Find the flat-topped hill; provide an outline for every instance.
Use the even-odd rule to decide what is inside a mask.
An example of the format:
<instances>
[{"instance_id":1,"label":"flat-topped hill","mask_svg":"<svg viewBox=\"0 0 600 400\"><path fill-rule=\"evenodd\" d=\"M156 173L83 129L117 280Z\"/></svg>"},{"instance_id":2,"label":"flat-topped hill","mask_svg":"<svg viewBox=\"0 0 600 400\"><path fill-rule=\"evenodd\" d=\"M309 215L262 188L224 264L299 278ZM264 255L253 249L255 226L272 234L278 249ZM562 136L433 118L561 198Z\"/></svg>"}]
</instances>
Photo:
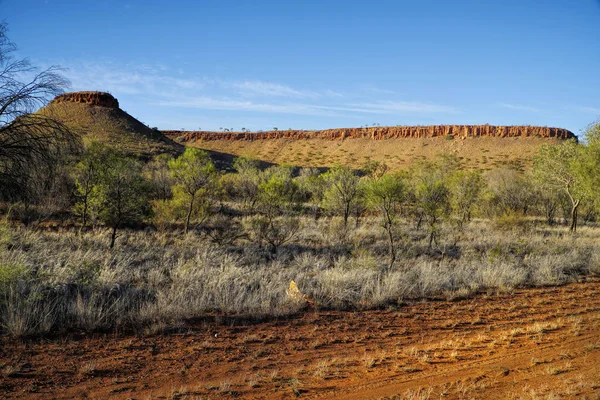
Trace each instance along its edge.
<instances>
[{"instance_id":1,"label":"flat-topped hill","mask_svg":"<svg viewBox=\"0 0 600 400\"><path fill-rule=\"evenodd\" d=\"M326 139L330 140L363 139L382 140L404 138L427 138L443 136L451 136L459 138L476 137L531 137L564 139L575 138L574 134L566 129L551 127L529 126L504 126L482 125L435 125L431 126L400 126L353 128L342 128L322 130L278 130L255 132L224 132L202 131L162 131L166 135L184 142L195 140L260 140L283 139Z\"/></svg>"},{"instance_id":2,"label":"flat-topped hill","mask_svg":"<svg viewBox=\"0 0 600 400\"><path fill-rule=\"evenodd\" d=\"M159 130L150 128L118 107L119 101L109 93L85 91L81 92L66 93L58 96L38 112L51 117L63 123L75 133L80 134L85 142L96 141L103 142L118 148L128 153L144 158L148 158L161 153L177 154L182 151L183 146L166 137Z\"/></svg>"},{"instance_id":3,"label":"flat-topped hill","mask_svg":"<svg viewBox=\"0 0 600 400\"><path fill-rule=\"evenodd\" d=\"M550 127L528 126L456 125L437 125L433 126L404 126L332 129L315 131L301 130L284 130L257 132L166 131L162 131L166 136L182 144L234 155L250 156L269 163L290 164L302 166L328 167L338 163L358 168L368 160L384 161L393 169L405 168L419 160L432 159L441 153L454 153L470 168L493 169L507 166L527 169L531 164L532 157L542 143L554 143L577 136L565 129Z\"/></svg>"}]
</instances>

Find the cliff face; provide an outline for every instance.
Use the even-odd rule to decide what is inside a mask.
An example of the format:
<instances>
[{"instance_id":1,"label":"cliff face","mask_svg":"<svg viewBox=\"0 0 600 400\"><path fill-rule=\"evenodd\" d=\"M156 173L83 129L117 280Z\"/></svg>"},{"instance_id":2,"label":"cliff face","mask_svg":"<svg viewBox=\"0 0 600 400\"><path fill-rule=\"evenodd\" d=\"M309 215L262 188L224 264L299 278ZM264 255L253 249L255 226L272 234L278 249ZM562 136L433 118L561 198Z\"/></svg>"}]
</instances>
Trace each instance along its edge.
<instances>
[{"instance_id":1,"label":"cliff face","mask_svg":"<svg viewBox=\"0 0 600 400\"><path fill-rule=\"evenodd\" d=\"M105 92L89 91L83 91L81 92L76 92L66 93L58 96L53 99L50 104L71 103L81 103L91 105L119 109L119 101L110 94Z\"/></svg>"},{"instance_id":2,"label":"cliff face","mask_svg":"<svg viewBox=\"0 0 600 400\"><path fill-rule=\"evenodd\" d=\"M404 126L361 128L344 128L315 131L291 130L256 132L223 132L201 131L161 131L167 136L182 142L189 142L197 140L203 140L212 141L216 140L247 141L275 139L315 139L340 140L358 138L366 138L374 140L380 140L402 138L425 138L451 135L458 138L477 137L533 137L567 139L576 137L573 133L565 129L549 127L529 126L502 126L480 125L437 125L435 126Z\"/></svg>"}]
</instances>

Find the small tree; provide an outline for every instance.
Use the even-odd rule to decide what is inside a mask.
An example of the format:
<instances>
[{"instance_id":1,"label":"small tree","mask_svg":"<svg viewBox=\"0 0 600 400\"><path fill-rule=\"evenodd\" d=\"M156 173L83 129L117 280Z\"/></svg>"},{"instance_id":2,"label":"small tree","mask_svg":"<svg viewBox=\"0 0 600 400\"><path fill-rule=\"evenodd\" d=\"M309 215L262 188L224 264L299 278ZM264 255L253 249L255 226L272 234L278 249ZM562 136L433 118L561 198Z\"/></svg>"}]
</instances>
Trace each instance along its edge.
<instances>
[{"instance_id":1,"label":"small tree","mask_svg":"<svg viewBox=\"0 0 600 400\"><path fill-rule=\"evenodd\" d=\"M237 173L234 190L236 195L242 202L244 209L250 212L254 210L259 196L259 186L264 178L262 173L259 168L259 161L248 157L237 157L234 162L233 166Z\"/></svg>"},{"instance_id":2,"label":"small tree","mask_svg":"<svg viewBox=\"0 0 600 400\"><path fill-rule=\"evenodd\" d=\"M110 249L114 247L118 229L125 225L138 223L149 214L150 208L147 193L147 185L142 176L142 167L139 162L113 149L106 149L102 155L102 163L98 172L97 183L90 192L87 200L97 211L98 218L107 226L111 228Z\"/></svg>"},{"instance_id":3,"label":"small tree","mask_svg":"<svg viewBox=\"0 0 600 400\"><path fill-rule=\"evenodd\" d=\"M168 165L172 158L172 156L168 154L160 154L155 157L145 165L144 172L150 186L153 198L162 201L170 199L172 196L172 186L174 185L174 181Z\"/></svg>"},{"instance_id":4,"label":"small tree","mask_svg":"<svg viewBox=\"0 0 600 400\"><path fill-rule=\"evenodd\" d=\"M398 218L400 215L402 205L406 198L406 174L387 174L378 179L374 179L369 182L366 189L366 194L367 202L372 209L376 210L379 214L382 222L382 226L386 232L388 237L388 244L390 261L389 262L388 270L392 269L397 256L396 241L396 237L395 232Z\"/></svg>"},{"instance_id":5,"label":"small tree","mask_svg":"<svg viewBox=\"0 0 600 400\"><path fill-rule=\"evenodd\" d=\"M327 187L324 194L323 203L325 208L334 214L342 215L344 224L344 230L347 231L348 220L351 214L360 203L363 194L360 179L352 170L347 167L336 165L323 176Z\"/></svg>"},{"instance_id":6,"label":"small tree","mask_svg":"<svg viewBox=\"0 0 600 400\"><path fill-rule=\"evenodd\" d=\"M93 141L84 153L81 161L76 165L74 170L75 180L75 193L76 201L74 209L74 213L82 218L82 228L86 226L87 224L94 198L94 191L98 190L102 170L106 167L109 149L105 145Z\"/></svg>"},{"instance_id":7,"label":"small tree","mask_svg":"<svg viewBox=\"0 0 600 400\"><path fill-rule=\"evenodd\" d=\"M584 132L584 136L587 146L580 149L580 154L578 158L574 163L574 167L577 179L581 184L581 194L593 204L595 211L600 210L600 119L595 122L587 126Z\"/></svg>"},{"instance_id":8,"label":"small tree","mask_svg":"<svg viewBox=\"0 0 600 400\"><path fill-rule=\"evenodd\" d=\"M361 169L367 176L373 179L378 179L388 172L389 168L385 162L381 162L374 160L368 160L362 165Z\"/></svg>"},{"instance_id":9,"label":"small tree","mask_svg":"<svg viewBox=\"0 0 600 400\"><path fill-rule=\"evenodd\" d=\"M194 148L187 148L181 156L168 162L169 167L176 184L173 190L175 199L181 199L188 203L184 232L188 233L192 214L199 204L206 203L208 195L208 191L216 173L216 169L213 164L208 153L206 151Z\"/></svg>"},{"instance_id":10,"label":"small tree","mask_svg":"<svg viewBox=\"0 0 600 400\"><path fill-rule=\"evenodd\" d=\"M322 204L325 188L325 181L323 175L317 168L311 167L305 167L300 170L300 174L297 179L302 195L304 201L308 202L308 206L312 213L315 220L318 219L321 209L320 205Z\"/></svg>"},{"instance_id":11,"label":"small tree","mask_svg":"<svg viewBox=\"0 0 600 400\"><path fill-rule=\"evenodd\" d=\"M523 173L513 169L505 169L493 170L487 174L487 189L483 194L488 210L491 215L497 215L520 214L524 217L535 202L535 194L531 179L527 178Z\"/></svg>"},{"instance_id":12,"label":"small tree","mask_svg":"<svg viewBox=\"0 0 600 400\"><path fill-rule=\"evenodd\" d=\"M300 220L295 216L301 196L300 188L292 175L292 167L282 166L280 167L272 167L265 172L266 178L259 186L259 196L257 206L260 214L251 221L251 228L257 241L261 245L263 240L269 244L271 252L275 253L279 247L293 239L300 229Z\"/></svg>"},{"instance_id":13,"label":"small tree","mask_svg":"<svg viewBox=\"0 0 600 400\"><path fill-rule=\"evenodd\" d=\"M566 193L571 203L571 220L570 231L575 232L577 228L577 216L582 194L582 184L581 171L585 169L585 162L583 165L578 161L582 155L582 150L575 140L569 140L558 145L542 145L534 158L534 165L533 170L535 178L539 183L550 188L559 188Z\"/></svg>"},{"instance_id":14,"label":"small tree","mask_svg":"<svg viewBox=\"0 0 600 400\"><path fill-rule=\"evenodd\" d=\"M477 171L458 171L449 179L450 195L450 204L453 212L457 220L458 227L461 228L467 223L471 221L473 211L480 200L485 184L481 174Z\"/></svg>"},{"instance_id":15,"label":"small tree","mask_svg":"<svg viewBox=\"0 0 600 400\"><path fill-rule=\"evenodd\" d=\"M412 170L412 199L420 219L423 219L427 225L429 236L429 249L435 241L436 243L439 233L439 225L442 221L444 217L448 216L450 211L450 193L447 182L446 172L437 165L433 163L423 163Z\"/></svg>"}]
</instances>

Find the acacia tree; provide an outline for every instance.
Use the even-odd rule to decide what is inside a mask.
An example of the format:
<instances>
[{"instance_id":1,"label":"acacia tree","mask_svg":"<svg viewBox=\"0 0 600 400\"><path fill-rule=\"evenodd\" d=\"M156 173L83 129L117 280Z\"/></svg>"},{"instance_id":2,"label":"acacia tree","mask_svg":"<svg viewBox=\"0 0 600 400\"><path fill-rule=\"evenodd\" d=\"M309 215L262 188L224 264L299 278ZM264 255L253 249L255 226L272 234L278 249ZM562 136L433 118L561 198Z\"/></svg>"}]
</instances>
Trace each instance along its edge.
<instances>
[{"instance_id":1,"label":"acacia tree","mask_svg":"<svg viewBox=\"0 0 600 400\"><path fill-rule=\"evenodd\" d=\"M208 196L208 190L216 174L216 169L207 152L196 148L187 148L183 154L177 158L169 161L168 164L176 184L173 191L176 197L180 197L188 203L184 233L188 233L193 212L195 208L200 204L205 204Z\"/></svg>"},{"instance_id":2,"label":"acacia tree","mask_svg":"<svg viewBox=\"0 0 600 400\"><path fill-rule=\"evenodd\" d=\"M577 177L581 183L581 189L584 196L590 199L596 212L600 207L600 119L587 126L584 132L584 136L587 146L581 150L578 160L575 164L575 170Z\"/></svg>"},{"instance_id":3,"label":"acacia tree","mask_svg":"<svg viewBox=\"0 0 600 400\"><path fill-rule=\"evenodd\" d=\"M481 174L477 171L458 171L451 176L449 181L450 191L450 206L457 219L458 228L462 228L467 223L471 221L473 211L480 199L484 186L484 182Z\"/></svg>"},{"instance_id":4,"label":"acacia tree","mask_svg":"<svg viewBox=\"0 0 600 400\"><path fill-rule=\"evenodd\" d=\"M114 247L118 229L129 224L139 223L150 211L148 199L148 187L142 175L142 167L139 161L128 157L114 149L98 145L93 146L80 166L82 175L86 180L85 186L80 182L78 189L78 201L75 207L80 210L84 209L111 229L110 242L110 249Z\"/></svg>"},{"instance_id":5,"label":"acacia tree","mask_svg":"<svg viewBox=\"0 0 600 400\"><path fill-rule=\"evenodd\" d=\"M445 170L434 163L423 163L412 169L412 179L411 198L415 212L419 219L419 226L421 221L425 221L428 229L429 239L429 249L439 236L439 226L443 218L449 215L450 209L450 193L447 181L447 175Z\"/></svg>"},{"instance_id":6,"label":"acacia tree","mask_svg":"<svg viewBox=\"0 0 600 400\"><path fill-rule=\"evenodd\" d=\"M301 169L297 181L302 192L302 197L308 204L308 206L312 213L315 220L318 220L321 210L321 206L323 199L325 187L325 181L322 174L317 167L306 167Z\"/></svg>"},{"instance_id":7,"label":"acacia tree","mask_svg":"<svg viewBox=\"0 0 600 400\"><path fill-rule=\"evenodd\" d=\"M74 170L75 180L75 195L77 200L74 209L75 214L81 216L82 222L82 228L86 226L93 202L93 194L98 188L101 173L102 169L106 167L107 162L106 158L108 154L108 148L102 144L97 142L92 142L84 153L81 161L76 165Z\"/></svg>"},{"instance_id":8,"label":"acacia tree","mask_svg":"<svg viewBox=\"0 0 600 400\"><path fill-rule=\"evenodd\" d=\"M31 113L45 104L51 98L61 93L70 84L60 73L60 69L54 66L42 71L37 70L27 59L16 59L12 56L17 47L6 37L7 29L6 23L0 23L0 197L11 200L28 199L28 184L35 177L40 178L40 171L52 171L57 162L63 158L62 154L65 149L71 150L77 146L78 142L75 136L62 124L49 117Z\"/></svg>"},{"instance_id":9,"label":"acacia tree","mask_svg":"<svg viewBox=\"0 0 600 400\"><path fill-rule=\"evenodd\" d=\"M396 241L396 232L397 221L401 211L401 207L406 198L406 174L386 174L377 179L373 179L367 184L366 193L367 201L370 207L378 212L382 222L382 226L388 235L389 261L388 270L392 269L397 256Z\"/></svg>"},{"instance_id":10,"label":"acacia tree","mask_svg":"<svg viewBox=\"0 0 600 400\"><path fill-rule=\"evenodd\" d=\"M153 198L161 201L165 201L171 198L172 194L173 179L167 163L172 160L172 156L169 154L160 154L153 158L150 162L145 165L145 175L150 183L153 194Z\"/></svg>"},{"instance_id":11,"label":"acacia tree","mask_svg":"<svg viewBox=\"0 0 600 400\"><path fill-rule=\"evenodd\" d=\"M359 204L360 204L363 192L361 185L360 179L349 167L336 165L325 174L324 177L327 187L325 191L323 199L324 207L332 213L342 215L344 224L344 229L346 232L349 217Z\"/></svg>"},{"instance_id":12,"label":"acacia tree","mask_svg":"<svg viewBox=\"0 0 600 400\"><path fill-rule=\"evenodd\" d=\"M233 166L237 173L235 180L235 194L242 202L244 209L249 212L253 212L258 200L259 190L258 188L264 176L259 168L259 161L255 159L241 156L235 159Z\"/></svg>"},{"instance_id":13,"label":"acacia tree","mask_svg":"<svg viewBox=\"0 0 600 400\"><path fill-rule=\"evenodd\" d=\"M535 195L533 186L531 180L522 173L516 170L506 168L490 171L487 175L487 189L484 194L485 199L489 206L488 210L492 213L501 214L520 213L525 216L535 201Z\"/></svg>"},{"instance_id":14,"label":"acacia tree","mask_svg":"<svg viewBox=\"0 0 600 400\"><path fill-rule=\"evenodd\" d=\"M110 249L114 247L118 229L125 225L139 223L150 211L147 193L147 185L142 176L142 166L138 161L125 156L121 153L112 150L105 157L106 163L100 174L100 182L97 196L99 201L99 218L104 224L112 229L110 244Z\"/></svg>"},{"instance_id":15,"label":"acacia tree","mask_svg":"<svg viewBox=\"0 0 600 400\"><path fill-rule=\"evenodd\" d=\"M582 147L574 140L569 140L557 145L549 145L545 144L541 146L534 158L533 174L535 178L540 184L550 188L557 188L563 190L570 200L571 206L571 224L569 230L574 233L577 228L578 208L580 205L582 193L582 182L581 175L578 171L581 167L580 158L582 154Z\"/></svg>"},{"instance_id":16,"label":"acacia tree","mask_svg":"<svg viewBox=\"0 0 600 400\"><path fill-rule=\"evenodd\" d=\"M257 242L261 247L263 240L267 242L272 253L276 252L278 248L293 239L300 229L300 220L295 216L297 206L301 199L301 189L292 175L292 168L288 166L275 166L265 171L265 178L258 188L259 193L257 207L261 214L252 219L250 227Z\"/></svg>"}]
</instances>

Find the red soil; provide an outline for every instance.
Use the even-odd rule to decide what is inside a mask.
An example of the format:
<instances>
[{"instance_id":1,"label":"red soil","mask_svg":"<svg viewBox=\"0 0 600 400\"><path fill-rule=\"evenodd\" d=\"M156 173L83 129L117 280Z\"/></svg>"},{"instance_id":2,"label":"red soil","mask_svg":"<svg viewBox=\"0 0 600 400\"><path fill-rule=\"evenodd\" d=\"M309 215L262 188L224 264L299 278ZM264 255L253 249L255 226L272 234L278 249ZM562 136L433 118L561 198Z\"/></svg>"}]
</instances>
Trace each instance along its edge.
<instances>
[{"instance_id":1,"label":"red soil","mask_svg":"<svg viewBox=\"0 0 600 400\"><path fill-rule=\"evenodd\" d=\"M121 337L109 335L21 343L5 338L0 339L0 397L7 398L224 398L289 398L382 399L430 393L431 398L543 398L551 393L566 398L600 398L600 279L566 286L517 290L511 293L483 294L471 299L452 302L432 301L407 305L395 310L356 312L307 312L297 318L236 326L223 322L188 322L184 333L137 337Z\"/></svg>"}]
</instances>

